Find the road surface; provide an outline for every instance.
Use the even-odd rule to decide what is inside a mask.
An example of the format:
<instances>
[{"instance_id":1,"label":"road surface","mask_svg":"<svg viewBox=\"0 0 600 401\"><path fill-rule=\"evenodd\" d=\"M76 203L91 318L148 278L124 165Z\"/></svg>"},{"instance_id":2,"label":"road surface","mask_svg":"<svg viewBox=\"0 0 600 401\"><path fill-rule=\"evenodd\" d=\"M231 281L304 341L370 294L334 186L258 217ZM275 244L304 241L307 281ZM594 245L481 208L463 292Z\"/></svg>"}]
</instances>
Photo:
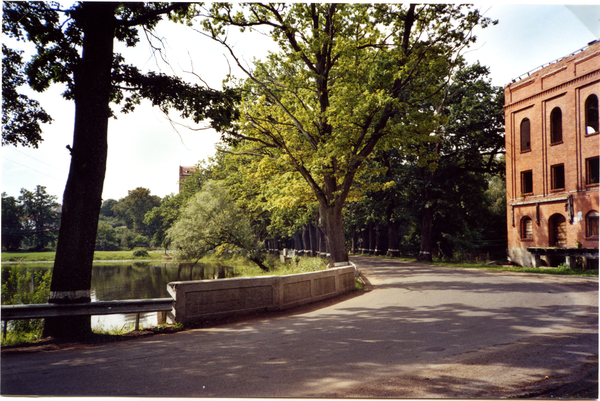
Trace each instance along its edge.
<instances>
[{"instance_id":1,"label":"road surface","mask_svg":"<svg viewBox=\"0 0 600 401\"><path fill-rule=\"evenodd\" d=\"M494 398L520 396L547 396L551 390L571 397L584 386L597 394L598 339L598 278L524 274L432 266L385 259L358 257L352 259L369 282L368 290L333 302L285 313L266 314L237 322L120 342L41 352L1 352L1 395L77 396L232 397L291 397Z\"/></svg>"}]
</instances>

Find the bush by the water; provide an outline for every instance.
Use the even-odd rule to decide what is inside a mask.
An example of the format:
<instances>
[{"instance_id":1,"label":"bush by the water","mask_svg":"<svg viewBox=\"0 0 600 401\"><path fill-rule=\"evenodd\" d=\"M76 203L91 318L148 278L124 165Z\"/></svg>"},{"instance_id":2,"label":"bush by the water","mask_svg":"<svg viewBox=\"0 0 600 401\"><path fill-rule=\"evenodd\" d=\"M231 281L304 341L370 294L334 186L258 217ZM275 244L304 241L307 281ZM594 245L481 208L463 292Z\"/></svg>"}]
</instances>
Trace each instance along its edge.
<instances>
[{"instance_id":1,"label":"bush by the water","mask_svg":"<svg viewBox=\"0 0 600 401\"><path fill-rule=\"evenodd\" d=\"M144 249L138 249L133 252L133 256L136 257L150 257L149 253Z\"/></svg>"},{"instance_id":2,"label":"bush by the water","mask_svg":"<svg viewBox=\"0 0 600 401\"><path fill-rule=\"evenodd\" d=\"M42 271L38 270L34 271L16 266L10 268L2 271L1 301L3 305L47 303L49 297L51 278L51 270ZM2 346L14 345L29 342L36 341L41 338L44 321L43 319L22 319L10 321L9 328L6 338L2 337Z\"/></svg>"}]
</instances>

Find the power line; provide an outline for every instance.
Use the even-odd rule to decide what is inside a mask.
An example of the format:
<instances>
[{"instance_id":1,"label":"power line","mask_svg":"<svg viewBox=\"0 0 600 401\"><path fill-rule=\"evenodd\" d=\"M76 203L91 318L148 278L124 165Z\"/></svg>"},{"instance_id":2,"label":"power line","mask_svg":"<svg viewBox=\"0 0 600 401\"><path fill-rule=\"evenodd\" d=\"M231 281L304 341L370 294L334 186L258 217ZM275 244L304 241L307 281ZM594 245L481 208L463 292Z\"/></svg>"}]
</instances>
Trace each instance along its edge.
<instances>
[{"instance_id":1,"label":"power line","mask_svg":"<svg viewBox=\"0 0 600 401\"><path fill-rule=\"evenodd\" d=\"M11 149L14 151L39 162L55 169L59 171L63 171L62 170L54 166L40 160L32 156L26 154L16 149L12 148L9 149Z\"/></svg>"},{"instance_id":2,"label":"power line","mask_svg":"<svg viewBox=\"0 0 600 401\"><path fill-rule=\"evenodd\" d=\"M60 179L42 172L35 169L31 167L14 161L6 158L7 157L3 157L2 159L13 163L29 169L34 171L38 173L57 180L60 181L64 181L64 179Z\"/></svg>"}]
</instances>

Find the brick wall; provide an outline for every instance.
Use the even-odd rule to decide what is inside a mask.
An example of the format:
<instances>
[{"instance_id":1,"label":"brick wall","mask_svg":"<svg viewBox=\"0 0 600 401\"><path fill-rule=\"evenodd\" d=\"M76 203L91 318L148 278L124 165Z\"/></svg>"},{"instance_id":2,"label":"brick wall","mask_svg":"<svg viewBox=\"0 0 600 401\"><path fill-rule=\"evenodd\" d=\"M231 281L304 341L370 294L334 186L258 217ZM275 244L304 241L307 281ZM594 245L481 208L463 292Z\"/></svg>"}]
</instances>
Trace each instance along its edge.
<instances>
[{"instance_id":1,"label":"brick wall","mask_svg":"<svg viewBox=\"0 0 600 401\"><path fill-rule=\"evenodd\" d=\"M585 115L585 103L589 96L594 95L600 98L600 42L595 42L576 54L564 58L531 74L520 81L505 86L506 162L508 225L508 252L511 259L521 265L530 265L532 256L525 248L555 246L553 239L552 216L561 214L566 220L566 244L558 245L564 247L598 248L598 238L586 237L586 214L593 210L598 211L598 184L587 185L586 159L599 156L600 134L586 132ZM562 140L552 142L552 112L559 108L562 119ZM522 150L521 139L521 123L528 118L530 126L530 149ZM532 192L522 193L522 172L532 172ZM523 238L521 221L525 216L532 220L532 238ZM564 173L564 186L560 179L561 168ZM570 196L572 207L568 206ZM559 184L559 188L554 188L555 184Z\"/></svg>"}]
</instances>

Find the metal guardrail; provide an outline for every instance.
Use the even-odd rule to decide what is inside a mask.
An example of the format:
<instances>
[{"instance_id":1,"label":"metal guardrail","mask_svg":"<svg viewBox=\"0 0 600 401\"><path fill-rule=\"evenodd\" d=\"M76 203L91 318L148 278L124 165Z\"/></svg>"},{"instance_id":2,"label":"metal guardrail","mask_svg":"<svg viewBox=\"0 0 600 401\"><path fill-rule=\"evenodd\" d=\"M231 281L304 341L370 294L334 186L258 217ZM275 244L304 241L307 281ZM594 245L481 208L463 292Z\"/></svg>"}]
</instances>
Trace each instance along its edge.
<instances>
[{"instance_id":1,"label":"metal guardrail","mask_svg":"<svg viewBox=\"0 0 600 401\"><path fill-rule=\"evenodd\" d=\"M159 298L157 299L144 299L112 301L103 301L83 303L63 304L55 304L51 303L41 304L2 305L0 318L4 323L4 336L6 336L7 324L8 320L31 319L65 316L88 315L101 315L116 314L137 313L135 330L139 329L139 314L146 312L171 311L173 307L173 298Z\"/></svg>"}]
</instances>

